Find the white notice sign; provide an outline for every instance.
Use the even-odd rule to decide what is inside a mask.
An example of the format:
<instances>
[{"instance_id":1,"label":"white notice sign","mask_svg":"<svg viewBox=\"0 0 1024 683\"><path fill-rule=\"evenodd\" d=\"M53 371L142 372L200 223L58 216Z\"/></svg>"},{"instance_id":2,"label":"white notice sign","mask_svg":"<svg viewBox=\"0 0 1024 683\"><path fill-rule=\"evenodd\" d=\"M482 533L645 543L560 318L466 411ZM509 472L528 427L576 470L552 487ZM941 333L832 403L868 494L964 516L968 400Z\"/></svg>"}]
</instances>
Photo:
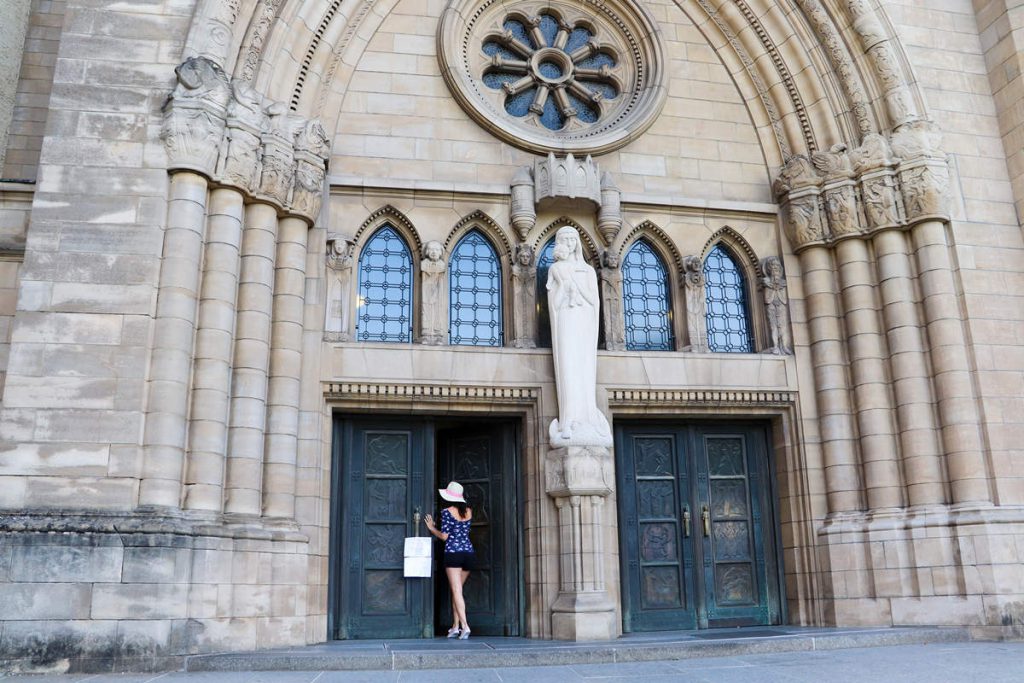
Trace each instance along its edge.
<instances>
[{"instance_id":1,"label":"white notice sign","mask_svg":"<svg viewBox=\"0 0 1024 683\"><path fill-rule=\"evenodd\" d=\"M405 539L404 554L404 576L408 578L430 578L432 568L432 537L409 537Z\"/></svg>"}]
</instances>

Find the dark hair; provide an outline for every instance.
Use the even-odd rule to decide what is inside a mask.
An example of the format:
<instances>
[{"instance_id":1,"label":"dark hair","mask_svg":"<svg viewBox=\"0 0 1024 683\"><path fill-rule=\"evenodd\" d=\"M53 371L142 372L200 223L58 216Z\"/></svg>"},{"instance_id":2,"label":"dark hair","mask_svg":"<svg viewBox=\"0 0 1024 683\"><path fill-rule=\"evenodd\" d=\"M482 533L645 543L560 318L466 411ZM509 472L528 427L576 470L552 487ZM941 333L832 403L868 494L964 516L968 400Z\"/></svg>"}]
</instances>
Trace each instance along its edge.
<instances>
[{"instance_id":1,"label":"dark hair","mask_svg":"<svg viewBox=\"0 0 1024 683\"><path fill-rule=\"evenodd\" d=\"M460 517L465 517L469 506L467 502L451 501L451 505L455 507L458 510Z\"/></svg>"}]
</instances>

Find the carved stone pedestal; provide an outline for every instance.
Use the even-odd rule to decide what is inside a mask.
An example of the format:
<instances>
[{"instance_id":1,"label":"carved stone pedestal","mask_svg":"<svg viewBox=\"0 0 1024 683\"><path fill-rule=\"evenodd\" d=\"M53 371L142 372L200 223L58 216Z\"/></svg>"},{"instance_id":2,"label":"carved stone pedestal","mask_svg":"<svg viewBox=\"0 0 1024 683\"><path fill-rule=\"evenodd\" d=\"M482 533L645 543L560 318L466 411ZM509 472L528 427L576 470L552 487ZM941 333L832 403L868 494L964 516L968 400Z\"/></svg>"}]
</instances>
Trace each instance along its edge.
<instances>
[{"instance_id":1,"label":"carved stone pedestal","mask_svg":"<svg viewBox=\"0 0 1024 683\"><path fill-rule=\"evenodd\" d=\"M607 592L605 579L602 519L605 501L612 488L612 454L609 448L571 446L548 450L546 467L547 492L554 498L558 509L559 537L560 589L558 598L553 606L552 634L555 639L576 641L607 640L618 636L618 625L614 603Z\"/></svg>"}]
</instances>

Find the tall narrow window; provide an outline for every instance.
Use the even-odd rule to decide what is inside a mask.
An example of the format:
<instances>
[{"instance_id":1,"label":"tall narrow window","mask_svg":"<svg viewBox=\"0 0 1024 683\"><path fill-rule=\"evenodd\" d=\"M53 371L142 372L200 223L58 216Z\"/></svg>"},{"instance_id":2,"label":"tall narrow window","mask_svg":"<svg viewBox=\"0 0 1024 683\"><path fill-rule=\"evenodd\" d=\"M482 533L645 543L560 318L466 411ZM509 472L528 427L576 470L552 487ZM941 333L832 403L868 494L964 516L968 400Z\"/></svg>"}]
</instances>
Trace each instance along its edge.
<instances>
[{"instance_id":1,"label":"tall narrow window","mask_svg":"<svg viewBox=\"0 0 1024 683\"><path fill-rule=\"evenodd\" d=\"M496 252L487 239L477 230L472 230L458 242L452 253L449 264L450 306L450 344L461 345L502 346L501 268Z\"/></svg>"},{"instance_id":2,"label":"tall narrow window","mask_svg":"<svg viewBox=\"0 0 1024 683\"><path fill-rule=\"evenodd\" d=\"M536 297L538 316L537 335L538 333L537 346L541 348L552 348L551 330L546 287L549 270L554 261L554 248L555 242L553 238L546 243L537 258L537 292Z\"/></svg>"},{"instance_id":3,"label":"tall narrow window","mask_svg":"<svg viewBox=\"0 0 1024 683\"><path fill-rule=\"evenodd\" d=\"M412 319L411 315L413 283L412 258L407 244L393 227L385 225L374 234L363 249L359 262L359 294L357 314L357 339L361 341L410 342L412 338Z\"/></svg>"},{"instance_id":4,"label":"tall narrow window","mask_svg":"<svg viewBox=\"0 0 1024 683\"><path fill-rule=\"evenodd\" d=\"M708 342L711 352L749 353L753 351L753 346L745 280L742 271L730 253L720 245L716 245L706 258L703 269L705 280Z\"/></svg>"},{"instance_id":5,"label":"tall narrow window","mask_svg":"<svg viewBox=\"0 0 1024 683\"><path fill-rule=\"evenodd\" d=\"M626 347L630 350L674 350L674 340L667 270L661 258L647 242L639 240L630 248L622 262L623 282L623 306L625 321Z\"/></svg>"}]
</instances>

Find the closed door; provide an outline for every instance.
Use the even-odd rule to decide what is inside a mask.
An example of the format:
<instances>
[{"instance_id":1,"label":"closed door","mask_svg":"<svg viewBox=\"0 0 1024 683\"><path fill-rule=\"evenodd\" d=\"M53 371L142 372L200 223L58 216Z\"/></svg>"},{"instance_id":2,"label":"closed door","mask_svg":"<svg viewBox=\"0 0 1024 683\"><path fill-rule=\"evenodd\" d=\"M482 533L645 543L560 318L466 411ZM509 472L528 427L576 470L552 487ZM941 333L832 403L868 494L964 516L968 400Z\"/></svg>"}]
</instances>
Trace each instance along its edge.
<instances>
[{"instance_id":1,"label":"closed door","mask_svg":"<svg viewBox=\"0 0 1024 683\"><path fill-rule=\"evenodd\" d=\"M616 429L623 573L624 626L628 632L775 624L780 620L780 605L765 430L757 425L725 424L672 425L624 424Z\"/></svg>"},{"instance_id":2,"label":"closed door","mask_svg":"<svg viewBox=\"0 0 1024 683\"><path fill-rule=\"evenodd\" d=\"M515 464L515 422L450 421L431 418L340 418L335 425L335 474L332 498L332 579L330 585L334 637L344 639L430 637L451 618L449 591L441 560L444 544L434 543L435 566L432 578L404 578L404 537L429 534L420 520L418 530L415 520L430 512L439 520L441 504L437 491L453 479L463 484L474 511L471 535L480 565L466 584L467 616L476 635L518 635L521 611Z\"/></svg>"}]
</instances>

